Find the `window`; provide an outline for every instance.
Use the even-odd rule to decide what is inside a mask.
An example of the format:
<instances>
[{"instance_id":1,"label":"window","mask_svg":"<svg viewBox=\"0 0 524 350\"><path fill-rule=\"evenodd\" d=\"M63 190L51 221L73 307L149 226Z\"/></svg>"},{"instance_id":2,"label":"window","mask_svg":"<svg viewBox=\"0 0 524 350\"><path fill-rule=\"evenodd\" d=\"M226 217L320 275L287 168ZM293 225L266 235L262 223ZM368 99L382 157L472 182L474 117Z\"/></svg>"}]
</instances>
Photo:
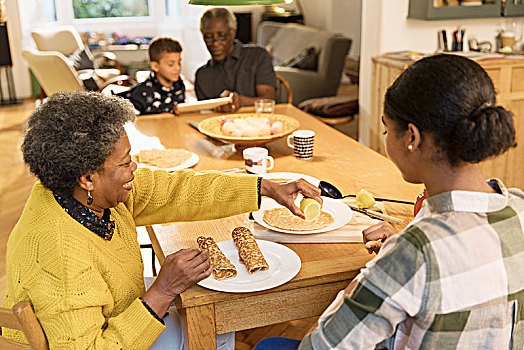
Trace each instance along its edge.
<instances>
[{"instance_id":1,"label":"window","mask_svg":"<svg viewBox=\"0 0 524 350\"><path fill-rule=\"evenodd\" d=\"M73 10L75 19L99 18L132 17L145 17L149 16L149 5L148 0L72 0Z\"/></svg>"},{"instance_id":2,"label":"window","mask_svg":"<svg viewBox=\"0 0 524 350\"><path fill-rule=\"evenodd\" d=\"M180 8L180 1L178 0L166 0L166 13L168 17L179 17L181 13Z\"/></svg>"}]
</instances>

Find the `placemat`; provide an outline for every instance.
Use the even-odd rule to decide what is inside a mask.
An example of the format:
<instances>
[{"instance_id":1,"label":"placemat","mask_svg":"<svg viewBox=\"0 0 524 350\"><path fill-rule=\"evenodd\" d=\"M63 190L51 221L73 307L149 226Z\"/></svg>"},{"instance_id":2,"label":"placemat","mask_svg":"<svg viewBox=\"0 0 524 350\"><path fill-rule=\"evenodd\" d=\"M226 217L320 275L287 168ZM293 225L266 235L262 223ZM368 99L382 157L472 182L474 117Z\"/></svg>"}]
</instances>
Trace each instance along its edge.
<instances>
[{"instance_id":1,"label":"placemat","mask_svg":"<svg viewBox=\"0 0 524 350\"><path fill-rule=\"evenodd\" d=\"M362 231L372 225L379 223L380 220L372 218L364 214L352 210L352 218L348 224L338 229L328 232L313 234L292 234L277 232L266 228L251 220L248 224L254 235L258 239L266 240L281 243L363 243ZM387 213L383 203L378 203L370 209ZM356 206L356 201L344 200L350 204Z\"/></svg>"}]
</instances>

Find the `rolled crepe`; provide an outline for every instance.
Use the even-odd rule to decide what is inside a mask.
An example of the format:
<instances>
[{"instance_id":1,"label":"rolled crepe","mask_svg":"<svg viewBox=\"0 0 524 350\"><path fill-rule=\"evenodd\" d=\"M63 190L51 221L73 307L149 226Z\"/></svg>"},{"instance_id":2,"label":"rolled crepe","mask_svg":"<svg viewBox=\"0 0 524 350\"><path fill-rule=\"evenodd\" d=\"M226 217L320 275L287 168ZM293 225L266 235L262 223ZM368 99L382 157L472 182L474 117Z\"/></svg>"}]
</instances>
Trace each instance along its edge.
<instances>
[{"instance_id":1,"label":"rolled crepe","mask_svg":"<svg viewBox=\"0 0 524 350\"><path fill-rule=\"evenodd\" d=\"M252 274L258 271L263 271L268 270L269 266L259 248L253 235L249 229L245 227L238 227L233 230L232 234L233 240L238 250L240 262L244 264L250 274Z\"/></svg>"},{"instance_id":2,"label":"rolled crepe","mask_svg":"<svg viewBox=\"0 0 524 350\"><path fill-rule=\"evenodd\" d=\"M212 266L215 279L220 280L235 277L237 273L235 266L227 258L220 249L212 237L205 237L201 236L197 238L197 243L199 244L199 248L203 251L207 251L209 256L210 262Z\"/></svg>"}]
</instances>

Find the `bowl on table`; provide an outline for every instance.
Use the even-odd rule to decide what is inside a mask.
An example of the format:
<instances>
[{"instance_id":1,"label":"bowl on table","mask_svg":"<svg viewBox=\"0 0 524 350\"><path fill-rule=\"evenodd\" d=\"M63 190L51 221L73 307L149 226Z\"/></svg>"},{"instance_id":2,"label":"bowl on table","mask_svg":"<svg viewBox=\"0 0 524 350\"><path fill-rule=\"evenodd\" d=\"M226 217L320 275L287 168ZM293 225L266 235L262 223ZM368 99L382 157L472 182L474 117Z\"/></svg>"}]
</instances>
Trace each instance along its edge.
<instances>
[{"instance_id":1,"label":"bowl on table","mask_svg":"<svg viewBox=\"0 0 524 350\"><path fill-rule=\"evenodd\" d=\"M260 146L288 135L297 129L300 125L299 121L294 118L280 114L268 114L243 113L239 114L233 114L211 117L201 121L198 125L198 130L202 133L212 138L238 145L245 146ZM223 118L233 119L262 118L266 118L270 120L282 122L283 128L282 132L265 136L226 136L221 129Z\"/></svg>"}]
</instances>

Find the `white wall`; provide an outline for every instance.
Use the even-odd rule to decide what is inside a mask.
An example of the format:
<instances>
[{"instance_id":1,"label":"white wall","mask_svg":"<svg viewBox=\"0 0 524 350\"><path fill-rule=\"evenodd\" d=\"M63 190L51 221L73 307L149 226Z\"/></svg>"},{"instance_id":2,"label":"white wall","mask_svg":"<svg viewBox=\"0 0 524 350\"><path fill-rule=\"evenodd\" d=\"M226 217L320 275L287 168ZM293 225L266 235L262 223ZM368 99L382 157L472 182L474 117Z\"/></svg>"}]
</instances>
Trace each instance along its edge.
<instances>
[{"instance_id":1,"label":"white wall","mask_svg":"<svg viewBox=\"0 0 524 350\"><path fill-rule=\"evenodd\" d=\"M348 55L357 59L360 55L361 0L300 0L304 13L304 17L306 25L342 34L351 39L352 39L352 44Z\"/></svg>"},{"instance_id":2,"label":"white wall","mask_svg":"<svg viewBox=\"0 0 524 350\"><path fill-rule=\"evenodd\" d=\"M15 82L16 94L18 98L30 96L31 90L29 74L26 63L21 56L21 51L23 46L22 35L22 31L20 23L19 10L18 4L16 0L7 0L6 5L7 18L8 24L9 38L13 60L13 65L12 69L14 82Z\"/></svg>"},{"instance_id":3,"label":"white wall","mask_svg":"<svg viewBox=\"0 0 524 350\"><path fill-rule=\"evenodd\" d=\"M371 108L371 57L390 51L410 50L425 53L431 53L435 51L437 46L437 32L442 29L448 29L448 37L455 28L460 25L467 31L465 41L472 37L476 37L482 41L487 40L493 42L496 34L496 29L501 27L508 20L494 18L461 20L431 21L407 19L409 0L364 0L362 6L362 21L361 50L360 54L361 62L360 70L359 103L360 107L359 118L359 140L367 146L369 142L369 120Z\"/></svg>"}]
</instances>

